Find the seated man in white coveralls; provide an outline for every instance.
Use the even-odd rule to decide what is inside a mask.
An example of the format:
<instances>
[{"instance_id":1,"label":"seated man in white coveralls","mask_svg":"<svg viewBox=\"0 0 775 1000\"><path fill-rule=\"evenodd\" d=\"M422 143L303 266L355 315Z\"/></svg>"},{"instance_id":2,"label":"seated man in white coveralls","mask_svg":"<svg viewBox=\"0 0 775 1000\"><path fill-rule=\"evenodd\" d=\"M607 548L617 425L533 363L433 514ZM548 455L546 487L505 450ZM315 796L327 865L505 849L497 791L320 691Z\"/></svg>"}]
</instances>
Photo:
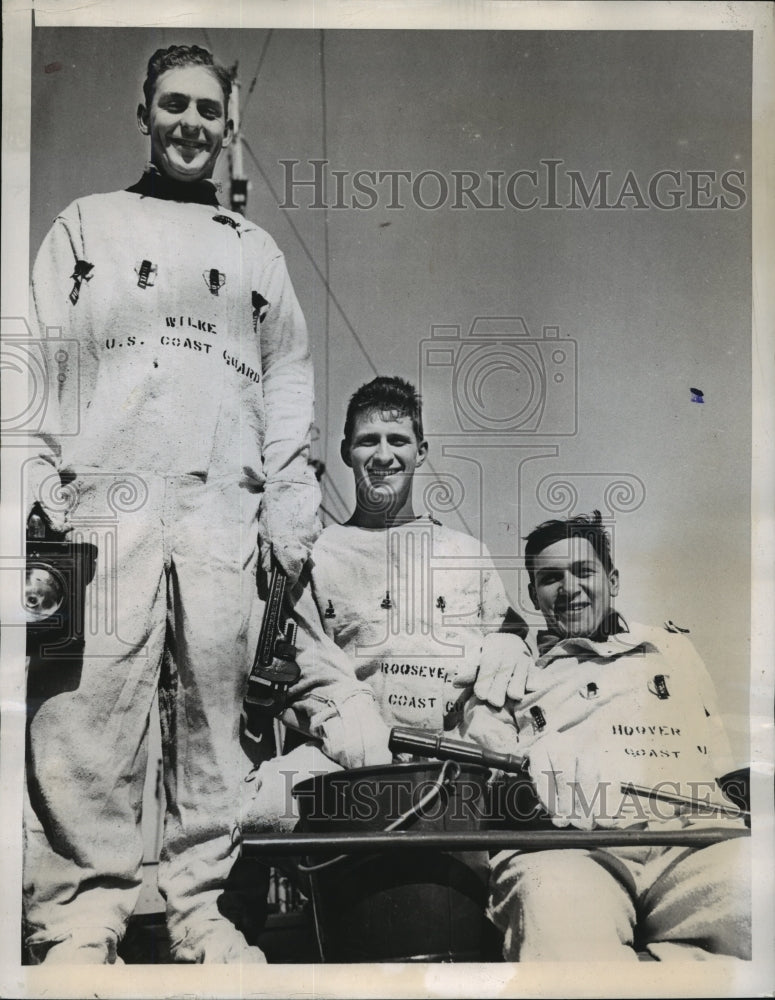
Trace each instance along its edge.
<instances>
[{"instance_id":1,"label":"seated man in white coveralls","mask_svg":"<svg viewBox=\"0 0 775 1000\"><path fill-rule=\"evenodd\" d=\"M359 687L342 697L335 689L305 683L305 697L298 704L313 735L326 737L324 752L344 766L390 763L389 727L401 725L443 732L461 724L460 691L474 689L482 706L503 707L509 677L523 676L532 657L523 638L528 626L511 608L500 577L485 545L469 535L447 527L430 514L416 514L412 495L416 470L423 465L429 448L423 434L421 403L414 386L398 377L379 377L355 391L348 407L340 455L354 476L356 508L346 523L325 528L312 550L312 582L314 597L327 635L345 655L346 670ZM296 813L289 786L331 766L303 748L263 765L257 773L256 815L276 815L291 827ZM499 724L496 715L481 711L472 731ZM320 655L333 660L326 647L317 646ZM308 672L301 656L302 677Z\"/></svg>"},{"instance_id":2,"label":"seated man in white coveralls","mask_svg":"<svg viewBox=\"0 0 775 1000\"><path fill-rule=\"evenodd\" d=\"M314 382L306 326L281 252L267 232L219 204L211 177L220 152L231 140L229 73L197 46L172 46L151 56L138 115L139 130L150 138L151 162L139 182L127 190L81 198L61 213L40 248L33 273L32 302L42 336L51 327L79 349L63 352L57 339L40 342L49 349L49 406L34 461L27 464L27 514L37 504L52 529L96 539L100 559L86 596L93 613L80 664L46 661L40 667L52 682L46 695L30 706L25 814L24 941L32 962L111 963L140 893L143 846L140 823L151 702L159 689L167 812L159 873L174 959L187 962L264 962L264 955L243 935L239 904L249 892L227 881L235 859L232 830L249 764L239 745L239 717L263 609L256 585L258 563L269 569L271 549L293 583L299 578L315 536L318 490L308 458ZM308 588L299 596L300 647L309 649L322 630ZM312 653L307 680L326 688ZM336 690L353 685L341 671L328 679ZM246 907L262 908L260 885ZM59 433L76 424L78 434Z\"/></svg>"},{"instance_id":3,"label":"seated man in white coveralls","mask_svg":"<svg viewBox=\"0 0 775 1000\"><path fill-rule=\"evenodd\" d=\"M627 622L613 610L619 581L598 511L593 516L543 523L528 536L525 556L533 604L545 617L546 630L537 634L538 658L528 672L521 692L507 701L500 738L489 739L492 749L526 755L540 798L558 826L677 829L743 823L743 819L698 811L621 791L623 782L712 803L734 812L715 780L730 770L729 747L717 709L712 681L687 636ZM645 847L500 853L491 861L491 918L504 934L506 960L634 960L643 948L658 960L707 959L719 955L750 959L750 840L733 838L702 849L687 847ZM466 706L469 713L480 711L475 698ZM478 736L487 744L489 733L480 727Z\"/></svg>"},{"instance_id":4,"label":"seated man in white coveralls","mask_svg":"<svg viewBox=\"0 0 775 1000\"><path fill-rule=\"evenodd\" d=\"M313 548L313 592L327 633L349 656L355 676L372 688L385 723L443 731L460 723L456 711L460 689L477 680L479 693L489 699L488 679L498 675L504 664L527 663L530 657L523 638L527 626L511 608L500 577L485 545L474 537L449 528L429 514L416 514L413 502L413 481L429 450L423 435L421 404L413 386L398 377L380 377L361 387L350 400L341 447L342 460L353 472L357 506L347 523L326 527Z\"/></svg>"}]
</instances>

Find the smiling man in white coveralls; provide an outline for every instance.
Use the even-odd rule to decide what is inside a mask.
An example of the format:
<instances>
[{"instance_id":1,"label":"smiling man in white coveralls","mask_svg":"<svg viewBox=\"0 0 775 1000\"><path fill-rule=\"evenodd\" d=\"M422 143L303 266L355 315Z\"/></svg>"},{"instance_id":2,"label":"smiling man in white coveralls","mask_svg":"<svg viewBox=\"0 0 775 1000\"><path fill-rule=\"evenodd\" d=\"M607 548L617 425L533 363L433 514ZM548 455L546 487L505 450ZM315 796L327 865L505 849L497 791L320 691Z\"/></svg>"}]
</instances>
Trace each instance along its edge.
<instances>
[{"instance_id":1,"label":"smiling man in white coveralls","mask_svg":"<svg viewBox=\"0 0 775 1000\"><path fill-rule=\"evenodd\" d=\"M330 525L321 533L312 553L312 591L328 642L317 643L318 656L341 670L352 685L334 684L320 671L311 674L303 655L298 658L305 684L302 697L296 698L286 718L315 737L323 737L323 751L335 764L311 753L305 746L262 765L253 776L256 795L248 812L252 826L272 817L271 827L291 829L298 818L298 804L291 795L291 787L311 774L336 768L386 764L393 760L388 745L391 725L403 725L439 732L454 730L462 721L461 704L474 691L477 696L477 712L466 723L465 737L475 739L481 729L497 737L501 724L496 712L503 707L508 694L516 692L533 658L523 638L528 626L511 608L499 574L485 545L468 534L451 529L429 514L416 514L413 493L417 470L423 466L429 448L423 433L421 402L413 385L398 377L380 376L358 389L349 401L340 451L343 461L352 470L356 503L352 516L343 524Z\"/></svg>"},{"instance_id":2,"label":"smiling man in white coveralls","mask_svg":"<svg viewBox=\"0 0 775 1000\"><path fill-rule=\"evenodd\" d=\"M598 511L593 516L546 522L528 535L525 556L532 602L545 618L547 630L537 633L538 658L501 714L505 726L493 747L526 757L542 802L558 826L677 830L721 825L742 827L744 820L622 792L624 783L717 805L734 813L715 780L730 769L729 745L717 709L713 683L691 642L680 632L628 623L612 607L620 583ZM706 847L641 847L501 853L492 860L490 916L505 935L504 957L509 960L636 960L640 949L659 960L705 960L719 955L750 959L750 840L731 839ZM474 698L467 711L478 711Z\"/></svg>"},{"instance_id":3,"label":"smiling man in white coveralls","mask_svg":"<svg viewBox=\"0 0 775 1000\"><path fill-rule=\"evenodd\" d=\"M104 622L88 633L78 676L30 711L25 827L24 922L26 948L33 962L111 962L139 895L142 850L140 820L149 712L159 689L167 809L159 876L176 961L261 962L264 955L243 936L223 885L235 860L231 835L248 765L240 749L238 720L263 608L256 591L256 567L270 565L270 545L293 584L299 577L314 539L318 493L308 454L314 385L306 327L279 248L265 231L219 205L211 178L220 151L231 141L229 74L198 47L173 46L152 55L138 116L139 129L150 138L151 162L140 181L127 190L81 198L61 213L41 246L33 272L32 303L41 331L53 326L79 345L80 369L72 370L50 357L51 408L36 460L28 466L27 513L37 501L53 529L81 528L99 533L100 562L89 592ZM313 624L302 622L299 644L314 644L315 610L308 595ZM68 438L57 431L76 412L80 433Z\"/></svg>"},{"instance_id":4,"label":"smiling man in white coveralls","mask_svg":"<svg viewBox=\"0 0 775 1000\"><path fill-rule=\"evenodd\" d=\"M453 729L461 720L455 713L461 689L476 682L483 697L492 697L486 680L530 659L522 637L528 629L511 608L502 581L485 545L468 534L451 529L429 514L416 514L413 501L413 482L427 455L419 397L411 384L397 377L378 377L355 392L348 407L341 450L342 459L352 471L356 497L356 510L345 524L325 528L313 551L313 590L327 633L348 655L354 675L373 690L386 725L402 725L438 731Z\"/></svg>"}]
</instances>

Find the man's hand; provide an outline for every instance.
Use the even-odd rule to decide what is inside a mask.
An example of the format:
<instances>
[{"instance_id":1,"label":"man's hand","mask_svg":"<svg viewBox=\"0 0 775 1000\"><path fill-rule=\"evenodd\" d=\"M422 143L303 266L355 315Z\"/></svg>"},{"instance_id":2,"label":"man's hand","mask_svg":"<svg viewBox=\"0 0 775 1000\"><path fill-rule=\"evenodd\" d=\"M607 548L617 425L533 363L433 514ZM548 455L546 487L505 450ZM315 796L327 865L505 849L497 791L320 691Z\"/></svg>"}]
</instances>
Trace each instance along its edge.
<instances>
[{"instance_id":1,"label":"man's hand","mask_svg":"<svg viewBox=\"0 0 775 1000\"><path fill-rule=\"evenodd\" d=\"M585 830L614 827L622 801L620 782L604 778L598 762L599 748L592 747L587 750L579 744L578 734L571 731L547 734L532 746L529 752L529 771L541 803L551 816L553 824L559 827L573 826Z\"/></svg>"},{"instance_id":2,"label":"man's hand","mask_svg":"<svg viewBox=\"0 0 775 1000\"><path fill-rule=\"evenodd\" d=\"M272 552L286 574L290 588L296 583L308 558L320 528L316 513L317 491L310 483L267 483L262 496L258 525L262 566L267 575L271 575Z\"/></svg>"},{"instance_id":3,"label":"man's hand","mask_svg":"<svg viewBox=\"0 0 775 1000\"><path fill-rule=\"evenodd\" d=\"M463 719L458 728L459 738L474 742L484 749L492 752L519 755L521 751L514 719L508 708L495 709L489 704L475 697L467 700L463 713Z\"/></svg>"},{"instance_id":4,"label":"man's hand","mask_svg":"<svg viewBox=\"0 0 775 1000\"><path fill-rule=\"evenodd\" d=\"M354 768L392 764L392 754L388 747L390 730L382 718L370 689L356 691L336 703L334 711L329 705L309 721L312 734L322 738L324 751L347 768Z\"/></svg>"},{"instance_id":5,"label":"man's hand","mask_svg":"<svg viewBox=\"0 0 775 1000\"><path fill-rule=\"evenodd\" d=\"M524 697L527 674L533 662L533 658L524 640L514 633L494 632L484 637L478 665L461 669L454 681L454 686L460 688L473 685L473 692L476 697L496 709L503 709L507 698L517 702Z\"/></svg>"}]
</instances>

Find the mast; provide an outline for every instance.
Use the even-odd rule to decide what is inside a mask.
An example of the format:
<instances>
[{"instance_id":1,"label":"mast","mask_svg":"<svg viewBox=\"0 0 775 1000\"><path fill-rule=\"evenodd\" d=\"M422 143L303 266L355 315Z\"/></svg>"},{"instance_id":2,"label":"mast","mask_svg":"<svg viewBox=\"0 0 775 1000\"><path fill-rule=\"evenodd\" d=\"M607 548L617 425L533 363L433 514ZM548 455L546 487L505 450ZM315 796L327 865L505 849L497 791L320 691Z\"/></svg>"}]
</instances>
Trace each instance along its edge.
<instances>
[{"instance_id":1,"label":"mast","mask_svg":"<svg viewBox=\"0 0 775 1000\"><path fill-rule=\"evenodd\" d=\"M231 107L231 112L230 116L234 125L234 135L232 143L228 148L229 154L230 203L231 209L244 215L247 203L248 189L248 180L244 170L240 112L240 84L238 78L238 65L236 61L230 72L232 82Z\"/></svg>"}]
</instances>

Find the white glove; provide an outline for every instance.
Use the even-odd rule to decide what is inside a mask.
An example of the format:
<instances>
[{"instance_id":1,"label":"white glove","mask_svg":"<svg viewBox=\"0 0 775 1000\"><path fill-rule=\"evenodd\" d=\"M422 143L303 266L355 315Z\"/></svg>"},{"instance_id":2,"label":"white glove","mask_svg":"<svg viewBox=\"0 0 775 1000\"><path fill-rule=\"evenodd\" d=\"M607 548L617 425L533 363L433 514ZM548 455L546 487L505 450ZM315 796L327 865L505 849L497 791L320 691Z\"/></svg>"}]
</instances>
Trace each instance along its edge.
<instances>
[{"instance_id":1,"label":"white glove","mask_svg":"<svg viewBox=\"0 0 775 1000\"><path fill-rule=\"evenodd\" d=\"M475 697L468 700L464 708L463 719L458 730L461 739L473 741L486 750L519 756L521 752L514 719L508 708L495 709L489 704Z\"/></svg>"},{"instance_id":2,"label":"white glove","mask_svg":"<svg viewBox=\"0 0 775 1000\"><path fill-rule=\"evenodd\" d=\"M309 556L315 540L320 531L317 509L320 494L316 484L304 482L275 482L266 484L261 501L258 525L262 566L267 575L271 575L271 560L272 552L287 575L290 587L296 583Z\"/></svg>"},{"instance_id":3,"label":"white glove","mask_svg":"<svg viewBox=\"0 0 775 1000\"><path fill-rule=\"evenodd\" d=\"M600 748L593 746L586 750L579 743L578 734L571 731L546 734L529 749L529 771L541 803L551 816L554 825L560 827L572 826L585 830L596 828L610 828L616 825L617 815L622 805L620 782L603 776L603 769L600 765Z\"/></svg>"},{"instance_id":4,"label":"white glove","mask_svg":"<svg viewBox=\"0 0 775 1000\"><path fill-rule=\"evenodd\" d=\"M243 832L268 829L280 832L288 832L294 828L299 818L298 803L291 790L301 782L314 776L341 770L341 766L325 755L315 744L305 743L287 754L270 759L248 774L245 780L247 786L238 826Z\"/></svg>"},{"instance_id":5,"label":"white glove","mask_svg":"<svg viewBox=\"0 0 775 1000\"><path fill-rule=\"evenodd\" d=\"M50 528L58 534L65 534L73 530L67 522L67 516L73 505L73 497L69 495L68 490L62 488L59 475L53 465L41 458L37 458L24 464L24 510L25 518L29 517L33 507L37 503Z\"/></svg>"},{"instance_id":6,"label":"white glove","mask_svg":"<svg viewBox=\"0 0 775 1000\"><path fill-rule=\"evenodd\" d=\"M478 666L464 667L453 681L455 687L466 687L472 684L475 697L497 709L503 708L508 698L518 702L524 697L527 674L533 662L532 654L523 639L514 633L494 632L485 636L482 646Z\"/></svg>"},{"instance_id":7,"label":"white glove","mask_svg":"<svg viewBox=\"0 0 775 1000\"><path fill-rule=\"evenodd\" d=\"M312 734L322 739L324 752L347 768L353 768L382 765L392 763L392 754L388 747L390 730L382 718L370 689L356 690L335 704L327 703L326 707L310 719L310 727Z\"/></svg>"}]
</instances>

